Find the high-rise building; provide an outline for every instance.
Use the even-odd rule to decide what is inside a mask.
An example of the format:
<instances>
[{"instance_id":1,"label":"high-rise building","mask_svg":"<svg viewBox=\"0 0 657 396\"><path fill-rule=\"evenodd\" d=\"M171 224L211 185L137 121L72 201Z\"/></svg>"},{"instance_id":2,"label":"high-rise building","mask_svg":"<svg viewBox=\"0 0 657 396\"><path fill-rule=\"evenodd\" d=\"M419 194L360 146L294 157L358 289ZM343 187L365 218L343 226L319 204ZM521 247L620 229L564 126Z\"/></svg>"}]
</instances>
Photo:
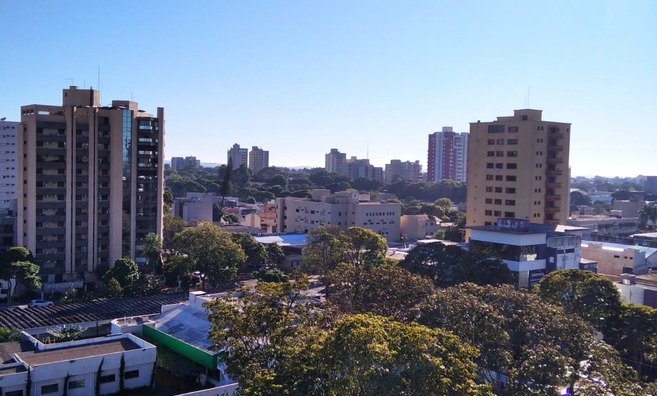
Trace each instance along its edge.
<instances>
[{"instance_id":1,"label":"high-rise building","mask_svg":"<svg viewBox=\"0 0 657 396\"><path fill-rule=\"evenodd\" d=\"M249 154L249 162L248 167L255 173L256 173L265 168L269 167L269 151L261 149L256 146L252 146L252 148Z\"/></svg>"},{"instance_id":2,"label":"high-rise building","mask_svg":"<svg viewBox=\"0 0 657 396\"><path fill-rule=\"evenodd\" d=\"M243 166L247 167L248 163L248 149L244 148L244 149L240 148L239 144L234 144L232 148L228 150L227 154L227 158L232 161L233 169L237 169Z\"/></svg>"},{"instance_id":3,"label":"high-rise building","mask_svg":"<svg viewBox=\"0 0 657 396\"><path fill-rule=\"evenodd\" d=\"M197 169L201 167L200 160L196 159L196 157L192 156L185 157L172 157L171 162L171 169L175 171L179 171L188 168L193 169Z\"/></svg>"},{"instance_id":4,"label":"high-rise building","mask_svg":"<svg viewBox=\"0 0 657 396\"><path fill-rule=\"evenodd\" d=\"M346 153L342 153L337 150L339 149L332 148L329 153L325 154L325 171L328 173L335 173L340 175L347 176L347 164Z\"/></svg>"},{"instance_id":5,"label":"high-rise building","mask_svg":"<svg viewBox=\"0 0 657 396\"><path fill-rule=\"evenodd\" d=\"M449 179L465 183L467 175L468 133L457 133L453 131L452 127L443 127L441 132L436 132L429 135L428 146L428 160L427 181L439 181L445 179Z\"/></svg>"},{"instance_id":6,"label":"high-rise building","mask_svg":"<svg viewBox=\"0 0 657 396\"><path fill-rule=\"evenodd\" d=\"M18 156L17 152L18 134L20 130L20 123L7 121L0 119L0 210L15 210L17 194L18 165L17 164Z\"/></svg>"},{"instance_id":7,"label":"high-rise building","mask_svg":"<svg viewBox=\"0 0 657 396\"><path fill-rule=\"evenodd\" d=\"M22 128L18 146L18 211L17 233L20 245L27 247L41 263L41 272L47 284L65 281L93 280L93 271L100 266L111 265L117 258L126 257L142 262L141 241L150 233L162 236L164 108L158 108L155 116L140 110L136 101L112 101L111 106L100 106L100 91L72 86L63 90L63 105L28 105L20 107Z\"/></svg>"},{"instance_id":8,"label":"high-rise building","mask_svg":"<svg viewBox=\"0 0 657 396\"><path fill-rule=\"evenodd\" d=\"M514 116L499 117L493 122L475 122L470 124L470 129L468 161L466 226L496 225L498 218L506 218L527 220L532 223L539 223L551 225L566 224L568 213L569 185L569 157L570 123L542 121L542 110L523 109L514 111Z\"/></svg>"},{"instance_id":9,"label":"high-rise building","mask_svg":"<svg viewBox=\"0 0 657 396\"><path fill-rule=\"evenodd\" d=\"M410 161L403 161L395 159L390 162L391 163L385 165L384 177L385 183L392 183L396 176L397 176L407 180L416 181L420 180L421 170L421 166L419 161L412 162Z\"/></svg>"}]
</instances>

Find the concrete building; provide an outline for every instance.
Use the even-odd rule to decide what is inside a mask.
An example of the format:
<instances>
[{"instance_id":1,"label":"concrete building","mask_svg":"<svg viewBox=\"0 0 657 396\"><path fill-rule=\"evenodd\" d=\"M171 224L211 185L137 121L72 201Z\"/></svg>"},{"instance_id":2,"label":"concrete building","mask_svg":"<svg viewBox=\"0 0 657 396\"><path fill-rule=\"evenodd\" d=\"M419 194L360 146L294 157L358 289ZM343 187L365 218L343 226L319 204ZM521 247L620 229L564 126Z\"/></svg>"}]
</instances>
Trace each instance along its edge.
<instances>
[{"instance_id":1,"label":"concrete building","mask_svg":"<svg viewBox=\"0 0 657 396\"><path fill-rule=\"evenodd\" d=\"M196 157L192 156L185 157L172 157L171 162L171 169L175 171L179 171L188 168L193 169L197 169L201 167L200 160L196 159Z\"/></svg>"},{"instance_id":2,"label":"concrete building","mask_svg":"<svg viewBox=\"0 0 657 396\"><path fill-rule=\"evenodd\" d=\"M428 160L427 181L439 181L445 179L449 179L461 182L465 182L467 177L468 137L469 133L457 133L453 131L452 127L443 127L441 132L436 132L429 135L428 148Z\"/></svg>"},{"instance_id":3,"label":"concrete building","mask_svg":"<svg viewBox=\"0 0 657 396\"><path fill-rule=\"evenodd\" d=\"M469 245L471 251L493 252L494 257L498 258L505 262L511 271L517 273L518 279L518 287L531 287L538 283L545 274L552 271L562 269L585 269L594 270L594 263L583 264L582 259L581 234L584 230L580 227L542 225L531 223L527 220L499 218L495 225L470 227L471 235Z\"/></svg>"},{"instance_id":4,"label":"concrete building","mask_svg":"<svg viewBox=\"0 0 657 396\"><path fill-rule=\"evenodd\" d=\"M191 226L195 226L200 222L213 222L213 206L219 198L214 194L210 193L188 192L185 198L175 198L172 206L173 216L182 218L186 225Z\"/></svg>"},{"instance_id":5,"label":"concrete building","mask_svg":"<svg viewBox=\"0 0 657 396\"><path fill-rule=\"evenodd\" d=\"M332 148L329 153L325 154L325 171L328 173L335 173L340 175L347 176L347 163L346 154L338 151L338 149Z\"/></svg>"},{"instance_id":6,"label":"concrete building","mask_svg":"<svg viewBox=\"0 0 657 396\"><path fill-rule=\"evenodd\" d=\"M646 193L653 194L657 194L657 176L647 176L645 181L644 188Z\"/></svg>"},{"instance_id":7,"label":"concrete building","mask_svg":"<svg viewBox=\"0 0 657 396\"><path fill-rule=\"evenodd\" d=\"M18 150L18 188L17 227L18 243L32 251L40 262L42 279L50 284L83 279L93 280L93 272L100 265L111 265L117 258L126 257L141 262L141 240L151 232L162 236L164 109L158 108L156 117L139 109L136 101L112 101L111 106L100 106L100 91L72 86L63 90L63 105L27 105L21 107L21 129Z\"/></svg>"},{"instance_id":8,"label":"concrete building","mask_svg":"<svg viewBox=\"0 0 657 396\"><path fill-rule=\"evenodd\" d=\"M418 181L422 172L422 169L419 161L412 162L410 161L403 161L395 159L390 162L391 163L385 165L384 176L384 181L387 183L391 183L397 177L411 181Z\"/></svg>"},{"instance_id":9,"label":"concrete building","mask_svg":"<svg viewBox=\"0 0 657 396\"><path fill-rule=\"evenodd\" d=\"M599 274L618 276L625 273L637 275L642 275L648 273L649 268L657 268L657 248L653 248L642 246L635 246L604 242L582 241L582 257L587 259L597 261Z\"/></svg>"},{"instance_id":10,"label":"concrete building","mask_svg":"<svg viewBox=\"0 0 657 396\"><path fill-rule=\"evenodd\" d=\"M629 199L623 200L614 199L613 204L613 210L620 211L621 217L638 217L639 212L645 203L645 192L631 191L629 194Z\"/></svg>"},{"instance_id":11,"label":"concrete building","mask_svg":"<svg viewBox=\"0 0 657 396\"><path fill-rule=\"evenodd\" d=\"M437 230L441 229L441 220L434 216L424 214L420 215L405 215L401 216L401 236L404 241L412 241L425 238L434 234Z\"/></svg>"},{"instance_id":12,"label":"concrete building","mask_svg":"<svg viewBox=\"0 0 657 396\"><path fill-rule=\"evenodd\" d=\"M232 148L228 150L227 155L227 159L232 161L233 169L237 169L243 166L248 167L248 149L244 148L240 148L239 144L235 143Z\"/></svg>"},{"instance_id":13,"label":"concrete building","mask_svg":"<svg viewBox=\"0 0 657 396\"><path fill-rule=\"evenodd\" d=\"M496 220L501 217L527 220L532 223L553 225L566 224L569 210L569 158L570 124L542 120L542 110L523 109L514 111L514 116L499 117L493 122L475 122L470 124L470 134L468 146L467 209L467 226L476 227L496 224Z\"/></svg>"},{"instance_id":14,"label":"concrete building","mask_svg":"<svg viewBox=\"0 0 657 396\"><path fill-rule=\"evenodd\" d=\"M16 200L17 196L18 166L18 138L21 128L20 123L0 120L0 210L6 209L7 210L15 211Z\"/></svg>"},{"instance_id":15,"label":"concrete building","mask_svg":"<svg viewBox=\"0 0 657 396\"><path fill-rule=\"evenodd\" d=\"M638 230L639 220L637 217L629 218L621 218L603 215L574 215L568 219L567 224L572 226L585 227L589 229L582 234L584 239L603 240L615 240L629 236Z\"/></svg>"},{"instance_id":16,"label":"concrete building","mask_svg":"<svg viewBox=\"0 0 657 396\"><path fill-rule=\"evenodd\" d=\"M252 146L252 148L249 154L249 162L248 166L255 174L261 170L269 167L269 151L261 149L256 146Z\"/></svg>"},{"instance_id":17,"label":"concrete building","mask_svg":"<svg viewBox=\"0 0 657 396\"><path fill-rule=\"evenodd\" d=\"M370 229L390 241L400 241L400 231L401 205L397 203L377 202L370 202L368 194L359 194L355 192L339 192L333 195L327 189L315 189L310 191L311 199L290 197L276 198L277 210L277 221L280 233L306 233L311 230L324 226L332 225L340 228L345 231L352 226Z\"/></svg>"},{"instance_id":18,"label":"concrete building","mask_svg":"<svg viewBox=\"0 0 657 396\"><path fill-rule=\"evenodd\" d=\"M58 395L83 396L95 394L102 395L116 394L120 391L150 387L156 359L156 347L149 343L131 334L46 344L23 331L20 341L9 342L0 344L0 374L3 395Z\"/></svg>"}]
</instances>

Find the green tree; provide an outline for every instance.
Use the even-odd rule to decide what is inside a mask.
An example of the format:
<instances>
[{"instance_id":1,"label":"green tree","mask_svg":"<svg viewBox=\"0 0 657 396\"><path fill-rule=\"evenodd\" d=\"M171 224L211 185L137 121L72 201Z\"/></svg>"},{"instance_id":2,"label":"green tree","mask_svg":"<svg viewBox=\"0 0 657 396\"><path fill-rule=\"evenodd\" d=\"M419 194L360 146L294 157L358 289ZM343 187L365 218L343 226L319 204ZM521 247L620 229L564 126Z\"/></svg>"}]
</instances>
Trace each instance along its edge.
<instances>
[{"instance_id":1,"label":"green tree","mask_svg":"<svg viewBox=\"0 0 657 396\"><path fill-rule=\"evenodd\" d=\"M589 271L575 269L554 271L543 277L533 290L538 295L547 302L563 307L566 312L574 314L580 317L608 336L612 334L620 314L621 304L620 294L612 282L601 276Z\"/></svg>"},{"instance_id":2,"label":"green tree","mask_svg":"<svg viewBox=\"0 0 657 396\"><path fill-rule=\"evenodd\" d=\"M345 258L347 262L357 267L367 267L378 264L384 258L388 248L386 240L378 234L368 229L357 227L350 227L347 231L345 237L348 247L345 251Z\"/></svg>"},{"instance_id":3,"label":"green tree","mask_svg":"<svg viewBox=\"0 0 657 396\"><path fill-rule=\"evenodd\" d=\"M437 286L444 287L450 286L458 283L456 272L458 268L458 263L465 254L464 250L458 246L454 245L447 245L440 242L433 242L435 243L420 244L411 250L401 263L401 266L413 273L426 276L432 279Z\"/></svg>"},{"instance_id":4,"label":"green tree","mask_svg":"<svg viewBox=\"0 0 657 396\"><path fill-rule=\"evenodd\" d=\"M326 286L330 286L331 281L328 275L337 265L345 260L345 252L348 247L348 243L342 231L337 226L323 226L308 232L307 237L308 244L303 248L303 266L306 271L320 274L322 277Z\"/></svg>"},{"instance_id":5,"label":"green tree","mask_svg":"<svg viewBox=\"0 0 657 396\"><path fill-rule=\"evenodd\" d=\"M241 247L247 258L243 265L247 266L244 270L248 272L261 267L267 262L267 251L263 244L259 243L253 236L247 233L229 233L230 236L233 241Z\"/></svg>"},{"instance_id":6,"label":"green tree","mask_svg":"<svg viewBox=\"0 0 657 396\"><path fill-rule=\"evenodd\" d=\"M132 260L128 258L120 258L122 259L117 259L103 277L104 282L113 278L117 280L122 289L128 287L139 278L140 275L138 265Z\"/></svg>"},{"instance_id":7,"label":"green tree","mask_svg":"<svg viewBox=\"0 0 657 396\"><path fill-rule=\"evenodd\" d=\"M275 243L271 243L266 245L267 259L268 262L277 266L281 265L285 259L285 255L283 251L279 245Z\"/></svg>"},{"instance_id":8,"label":"green tree","mask_svg":"<svg viewBox=\"0 0 657 396\"><path fill-rule=\"evenodd\" d=\"M223 209L225 197L229 195L232 189L233 169L232 157L229 157L227 163L226 167L220 167L219 170L221 181L219 192L221 196L220 208Z\"/></svg>"},{"instance_id":9,"label":"green tree","mask_svg":"<svg viewBox=\"0 0 657 396\"><path fill-rule=\"evenodd\" d=\"M191 279L190 274L194 269L195 261L190 257L183 254L175 254L170 256L164 264L164 271L166 283L169 286L174 287L178 287L178 281L181 281L180 286L186 289L190 287Z\"/></svg>"},{"instance_id":10,"label":"green tree","mask_svg":"<svg viewBox=\"0 0 657 396\"><path fill-rule=\"evenodd\" d=\"M18 341L20 338L20 331L17 329L13 329L2 327L0 325L0 343L11 341Z\"/></svg>"},{"instance_id":11,"label":"green tree","mask_svg":"<svg viewBox=\"0 0 657 396\"><path fill-rule=\"evenodd\" d=\"M142 252L147 258L152 269L154 274L156 274L157 268L161 268L162 264L162 258L161 258L163 246L160 238L157 234L153 233L148 233L142 240Z\"/></svg>"},{"instance_id":12,"label":"green tree","mask_svg":"<svg viewBox=\"0 0 657 396\"><path fill-rule=\"evenodd\" d=\"M657 204L645 204L640 208L638 213L639 215L640 222L642 226L647 227L648 222L649 220L652 224L653 231L657 226Z\"/></svg>"},{"instance_id":13,"label":"green tree","mask_svg":"<svg viewBox=\"0 0 657 396\"><path fill-rule=\"evenodd\" d=\"M386 265L374 267L367 269L346 264L340 264L332 273L330 277L334 280L330 293L327 293L329 303L345 314L372 313L402 321L410 321L418 315L419 306L430 296L433 289L433 285L430 279L416 275L396 265Z\"/></svg>"},{"instance_id":14,"label":"green tree","mask_svg":"<svg viewBox=\"0 0 657 396\"><path fill-rule=\"evenodd\" d=\"M179 217L174 217L169 214L165 214L163 217L163 248L167 250L172 249L173 245L173 240L176 234L182 231L185 227L183 219Z\"/></svg>"},{"instance_id":15,"label":"green tree","mask_svg":"<svg viewBox=\"0 0 657 396\"><path fill-rule=\"evenodd\" d=\"M320 391L309 394L335 395L493 395L487 385L478 385L475 381L475 366L472 361L477 352L449 333L438 329L432 329L416 324L404 324L391 319L372 315L355 315L341 320L320 340L314 360L318 363L309 370L316 372L316 377L311 377Z\"/></svg>"},{"instance_id":16,"label":"green tree","mask_svg":"<svg viewBox=\"0 0 657 396\"><path fill-rule=\"evenodd\" d=\"M104 279L102 289L104 295L109 298L118 298L123 296L123 289L121 285L117 279L113 277L109 277Z\"/></svg>"},{"instance_id":17,"label":"green tree","mask_svg":"<svg viewBox=\"0 0 657 396\"><path fill-rule=\"evenodd\" d=\"M618 333L612 343L619 351L623 357L634 366L641 377L646 366L657 364L657 310L643 305L627 304L622 304Z\"/></svg>"},{"instance_id":18,"label":"green tree","mask_svg":"<svg viewBox=\"0 0 657 396\"><path fill-rule=\"evenodd\" d=\"M200 222L197 227L188 228L177 234L174 239L174 246L178 252L188 255L194 262L194 268L199 271L203 290L207 279L214 284L232 279L237 274L237 268L248 258L242 248L231 239L230 235L219 227L207 222Z\"/></svg>"}]
</instances>

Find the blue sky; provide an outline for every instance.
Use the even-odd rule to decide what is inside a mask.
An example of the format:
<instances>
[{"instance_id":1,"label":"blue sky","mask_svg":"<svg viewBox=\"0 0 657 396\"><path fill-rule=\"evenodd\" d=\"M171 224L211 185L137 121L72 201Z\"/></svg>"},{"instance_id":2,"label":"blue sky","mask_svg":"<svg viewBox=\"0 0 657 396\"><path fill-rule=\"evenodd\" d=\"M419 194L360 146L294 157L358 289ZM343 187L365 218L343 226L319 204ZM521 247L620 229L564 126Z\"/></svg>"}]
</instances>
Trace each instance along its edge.
<instances>
[{"instance_id":1,"label":"blue sky","mask_svg":"<svg viewBox=\"0 0 657 396\"><path fill-rule=\"evenodd\" d=\"M70 85L99 88L98 68L103 105L114 99L133 99L149 113L164 106L166 121L166 157L194 155L204 162L225 163L227 150L236 142L243 147L258 146L269 151L271 166L324 166L324 155L333 147L382 167L392 159L420 161L426 171L428 134L450 125L458 131L468 131L470 122L489 121L527 107L542 109L544 119L572 123L570 163L573 175L631 176L657 174L657 131L651 120L657 113L657 1L642 1L482 1L126 1L101 2L5 0L0 3L0 91L0 116L19 121L21 104L60 104L62 89Z\"/></svg>"}]
</instances>

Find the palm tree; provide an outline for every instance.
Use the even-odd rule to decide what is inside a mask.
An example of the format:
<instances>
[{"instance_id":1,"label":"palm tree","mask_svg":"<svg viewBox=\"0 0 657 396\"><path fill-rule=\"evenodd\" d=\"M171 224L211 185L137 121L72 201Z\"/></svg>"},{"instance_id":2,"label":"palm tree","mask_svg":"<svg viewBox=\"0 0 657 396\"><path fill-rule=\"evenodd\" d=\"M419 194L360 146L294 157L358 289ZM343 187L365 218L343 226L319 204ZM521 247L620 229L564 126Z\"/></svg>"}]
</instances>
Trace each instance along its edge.
<instances>
[{"instance_id":1,"label":"palm tree","mask_svg":"<svg viewBox=\"0 0 657 396\"><path fill-rule=\"evenodd\" d=\"M143 254L147 257L153 269L153 276L156 272L156 268L161 262L162 246L162 242L158 235L154 233L150 233L142 239L142 250Z\"/></svg>"},{"instance_id":2,"label":"palm tree","mask_svg":"<svg viewBox=\"0 0 657 396\"><path fill-rule=\"evenodd\" d=\"M652 222L653 231L657 225L657 204L654 203L650 205L646 204L642 206L638 213L639 215L640 223L647 228L648 221Z\"/></svg>"}]
</instances>

